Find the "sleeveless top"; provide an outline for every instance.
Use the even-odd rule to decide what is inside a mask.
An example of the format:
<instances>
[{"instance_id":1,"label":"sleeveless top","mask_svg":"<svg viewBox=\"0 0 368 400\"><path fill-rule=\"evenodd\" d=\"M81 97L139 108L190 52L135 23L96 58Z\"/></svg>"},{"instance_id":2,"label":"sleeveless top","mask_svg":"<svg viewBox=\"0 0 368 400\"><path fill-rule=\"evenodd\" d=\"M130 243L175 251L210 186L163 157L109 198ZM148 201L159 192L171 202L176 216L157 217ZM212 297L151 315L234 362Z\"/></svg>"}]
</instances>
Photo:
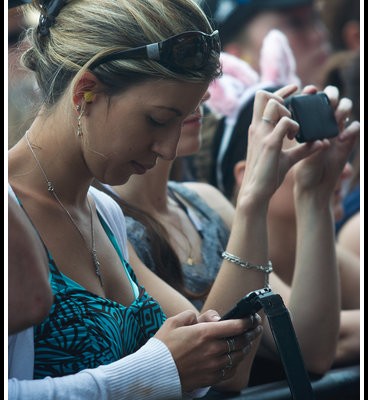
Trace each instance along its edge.
<instances>
[{"instance_id":1,"label":"sleeveless top","mask_svg":"<svg viewBox=\"0 0 368 400\"><path fill-rule=\"evenodd\" d=\"M202 238L202 246L201 250L202 262L197 264L192 265L182 264L185 287L195 293L201 293L210 287L215 279L222 263L221 253L225 250L230 233L228 228L220 216L209 207L196 193L179 182L169 181L169 189L181 196L190 205L185 207L189 218ZM151 255L151 249L152 245L147 238L145 226L131 217L125 215L126 221L128 238L140 258L153 272L157 273L157 269ZM204 301L195 299L190 301L199 309L202 308Z\"/></svg>"},{"instance_id":2,"label":"sleeveless top","mask_svg":"<svg viewBox=\"0 0 368 400\"><path fill-rule=\"evenodd\" d=\"M132 290L135 294L135 299L128 308L114 301L93 294L59 271L51 254L47 250L50 272L50 283L54 297L54 302L46 319L40 324L34 327L34 343L35 347L34 370L34 379L40 379L48 376L55 377L73 374L87 368L95 368L101 365L108 364L136 351L141 347L155 334L166 318L159 305L143 288L139 286L134 273L127 261L123 257L122 252L114 235L108 224L103 218L101 213L97 210L100 221L105 231L118 254L122 264L122 273L126 273L131 283ZM110 202L119 207L109 196L103 194Z\"/></svg>"}]
</instances>

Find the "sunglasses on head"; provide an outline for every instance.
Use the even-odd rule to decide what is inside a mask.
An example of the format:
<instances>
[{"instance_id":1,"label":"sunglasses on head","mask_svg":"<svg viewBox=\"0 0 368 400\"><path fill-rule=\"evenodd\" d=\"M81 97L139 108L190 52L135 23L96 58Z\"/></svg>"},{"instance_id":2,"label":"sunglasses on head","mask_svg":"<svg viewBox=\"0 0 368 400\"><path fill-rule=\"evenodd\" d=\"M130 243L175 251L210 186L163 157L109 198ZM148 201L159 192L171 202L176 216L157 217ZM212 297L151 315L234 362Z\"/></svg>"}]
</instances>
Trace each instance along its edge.
<instances>
[{"instance_id":1,"label":"sunglasses on head","mask_svg":"<svg viewBox=\"0 0 368 400\"><path fill-rule=\"evenodd\" d=\"M117 51L100 58L91 64L89 68L92 70L104 63L115 60L130 59L144 59L155 60L163 66L174 72L183 72L189 70L197 71L203 68L207 63L211 57L218 57L220 53L220 46L219 33L216 29L212 34L207 34L200 31L188 31L171 37L162 41L122 51Z\"/></svg>"}]
</instances>

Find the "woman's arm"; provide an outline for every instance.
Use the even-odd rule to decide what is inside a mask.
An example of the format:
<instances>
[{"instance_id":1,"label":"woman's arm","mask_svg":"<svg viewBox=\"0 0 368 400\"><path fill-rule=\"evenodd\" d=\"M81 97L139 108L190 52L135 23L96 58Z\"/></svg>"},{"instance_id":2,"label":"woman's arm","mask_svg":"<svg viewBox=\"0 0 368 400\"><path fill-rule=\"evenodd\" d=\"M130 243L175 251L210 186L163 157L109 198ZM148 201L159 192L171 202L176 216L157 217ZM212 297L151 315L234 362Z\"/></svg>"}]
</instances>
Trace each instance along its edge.
<instances>
[{"instance_id":1,"label":"woman's arm","mask_svg":"<svg viewBox=\"0 0 368 400\"><path fill-rule=\"evenodd\" d=\"M8 400L37 400L41 399L76 400L112 400L144 398L150 400L170 400L196 397L196 395L203 395L208 387L233 377L249 351L253 340L261 334L261 326L253 334L245 333L250 328L248 320L219 321L217 312L209 311L198 318L195 312L186 311L166 320L162 326L148 342L136 352L116 362L93 369L86 369L76 374L57 378L47 378L40 380L19 380L14 378L8 380ZM232 368L226 370L228 346L225 337L234 337L234 343L232 355Z\"/></svg>"},{"instance_id":2,"label":"woman's arm","mask_svg":"<svg viewBox=\"0 0 368 400\"><path fill-rule=\"evenodd\" d=\"M170 353L166 346L160 341L156 339L151 339L135 353L111 364L92 369L84 370L76 374L57 378L47 378L40 380L19 380L14 378L8 380L8 400L37 400L42 399L47 400L51 399L66 400L83 400L87 399L92 400L125 399L147 398L152 400L159 399L181 399L181 387L177 369Z\"/></svg>"},{"instance_id":3,"label":"woman's arm","mask_svg":"<svg viewBox=\"0 0 368 400\"><path fill-rule=\"evenodd\" d=\"M8 234L7 238L8 246L8 266L7 270L8 286L8 334L13 334L22 330L31 325L39 323L46 317L53 302L53 297L48 280L48 262L45 249L36 231L24 211L16 201L11 194L8 194Z\"/></svg>"},{"instance_id":4,"label":"woman's arm","mask_svg":"<svg viewBox=\"0 0 368 400\"><path fill-rule=\"evenodd\" d=\"M321 375L331 368L335 357L340 327L341 295L340 273L337 261L334 228L333 203L333 195L337 182L356 140L359 130L359 123L354 123L344 130L343 124L351 109L351 102L347 99L338 100L338 93L332 88L328 88L327 92L335 109L336 119L340 128L339 136L329 141L328 146L321 152L303 160L295 166L294 202L296 212L297 232L296 260L289 302L289 307L293 318L293 322L308 369Z\"/></svg>"},{"instance_id":5,"label":"woman's arm","mask_svg":"<svg viewBox=\"0 0 368 400\"><path fill-rule=\"evenodd\" d=\"M360 362L360 310L343 310L341 313L340 324L340 328L339 339L337 347L336 356L334 362L334 367L339 367L349 365L359 364Z\"/></svg>"},{"instance_id":6,"label":"woman's arm","mask_svg":"<svg viewBox=\"0 0 368 400\"><path fill-rule=\"evenodd\" d=\"M128 241L129 264L131 265L137 278L138 282L142 284L150 295L158 301L165 314L170 317L175 315L185 310L191 310L195 312L199 315L199 312L190 301L148 268L140 259L131 243Z\"/></svg>"}]
</instances>

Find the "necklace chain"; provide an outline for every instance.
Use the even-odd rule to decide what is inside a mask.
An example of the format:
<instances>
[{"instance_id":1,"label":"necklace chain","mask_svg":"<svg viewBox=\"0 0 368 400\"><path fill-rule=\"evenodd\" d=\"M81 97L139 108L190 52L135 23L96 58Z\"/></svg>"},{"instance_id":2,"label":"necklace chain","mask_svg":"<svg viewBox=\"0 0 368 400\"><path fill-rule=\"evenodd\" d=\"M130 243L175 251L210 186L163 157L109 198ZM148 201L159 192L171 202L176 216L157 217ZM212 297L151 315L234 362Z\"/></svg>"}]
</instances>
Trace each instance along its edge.
<instances>
[{"instance_id":1,"label":"necklace chain","mask_svg":"<svg viewBox=\"0 0 368 400\"><path fill-rule=\"evenodd\" d=\"M93 215L91 205L87 195L87 202L89 209L90 213L91 229L91 247L90 249L85 238L83 234L68 210L63 204L55 191L54 185L48 178L37 157L29 141L28 134L28 130L25 135L26 141L29 148L44 178L47 184L47 188L48 192L52 195L67 215L69 219L76 229L82 238L87 248L91 255L96 274L99 280L102 287L103 287L103 282L101 273L100 268L100 262L98 258L96 249L94 231Z\"/></svg>"}]
</instances>

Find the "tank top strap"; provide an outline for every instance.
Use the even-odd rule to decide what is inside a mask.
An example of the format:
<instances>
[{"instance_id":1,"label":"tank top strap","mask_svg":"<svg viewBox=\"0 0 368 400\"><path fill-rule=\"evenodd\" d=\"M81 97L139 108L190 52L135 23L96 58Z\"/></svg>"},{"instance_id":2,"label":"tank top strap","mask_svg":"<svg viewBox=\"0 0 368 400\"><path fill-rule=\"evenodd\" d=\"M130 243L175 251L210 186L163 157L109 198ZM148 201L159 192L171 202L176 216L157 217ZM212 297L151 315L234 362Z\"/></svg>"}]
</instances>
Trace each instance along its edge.
<instances>
[{"instance_id":1,"label":"tank top strap","mask_svg":"<svg viewBox=\"0 0 368 400\"><path fill-rule=\"evenodd\" d=\"M203 232L202 223L192 208L187 206L184 202L177 194L172 187L168 186L168 194L178 205L185 213L188 217L191 222L196 229L201 238L203 238Z\"/></svg>"}]
</instances>

